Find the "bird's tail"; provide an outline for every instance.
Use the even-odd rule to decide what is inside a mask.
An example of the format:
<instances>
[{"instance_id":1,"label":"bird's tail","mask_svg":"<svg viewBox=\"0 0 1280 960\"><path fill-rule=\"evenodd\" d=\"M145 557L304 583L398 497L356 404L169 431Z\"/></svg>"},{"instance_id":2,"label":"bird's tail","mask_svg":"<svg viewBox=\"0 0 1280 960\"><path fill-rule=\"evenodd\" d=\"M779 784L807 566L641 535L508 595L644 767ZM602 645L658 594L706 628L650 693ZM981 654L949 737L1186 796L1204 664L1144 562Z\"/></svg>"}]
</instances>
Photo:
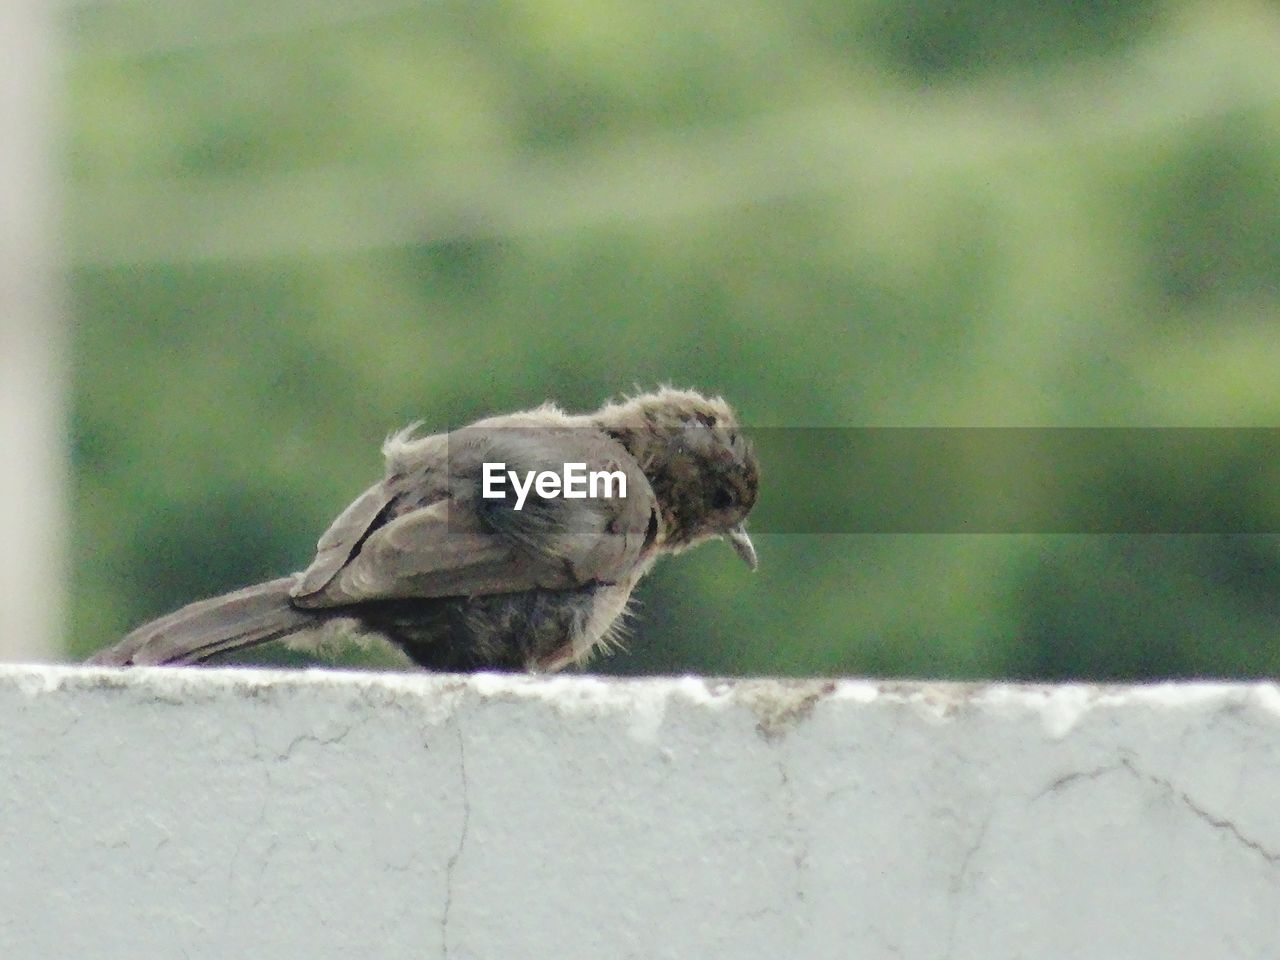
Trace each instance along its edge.
<instances>
[{"instance_id":1,"label":"bird's tail","mask_svg":"<svg viewBox=\"0 0 1280 960\"><path fill-rule=\"evenodd\" d=\"M256 585L225 595L192 603L168 615L138 627L113 646L93 656L87 663L113 666L179 664L197 663L219 654L268 642L317 625L324 615L295 608L290 602L290 591L297 577L291 576Z\"/></svg>"}]
</instances>

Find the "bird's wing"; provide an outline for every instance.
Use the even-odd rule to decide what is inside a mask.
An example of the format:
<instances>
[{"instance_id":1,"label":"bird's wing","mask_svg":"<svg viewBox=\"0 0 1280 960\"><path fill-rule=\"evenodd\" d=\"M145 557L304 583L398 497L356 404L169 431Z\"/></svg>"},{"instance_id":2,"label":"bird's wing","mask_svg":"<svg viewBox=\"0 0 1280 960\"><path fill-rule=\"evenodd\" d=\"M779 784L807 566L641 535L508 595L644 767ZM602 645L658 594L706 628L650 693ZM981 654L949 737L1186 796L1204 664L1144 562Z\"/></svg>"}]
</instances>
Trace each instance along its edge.
<instances>
[{"instance_id":1,"label":"bird's wing","mask_svg":"<svg viewBox=\"0 0 1280 960\"><path fill-rule=\"evenodd\" d=\"M368 489L342 512L319 539L315 557L292 591L294 598L300 598L314 594L323 589L352 557L367 536L385 523L389 516L394 500L394 493L390 481L382 481Z\"/></svg>"},{"instance_id":2,"label":"bird's wing","mask_svg":"<svg viewBox=\"0 0 1280 960\"><path fill-rule=\"evenodd\" d=\"M447 452L437 449L411 468L370 490L344 513L320 542L316 560L300 581L293 602L304 607L329 607L382 599L488 595L542 588L565 589L593 582L612 583L630 573L657 532L657 500L637 463L619 444L597 431L580 428L468 428L450 435ZM562 475L566 463L584 464L586 471L620 471L626 479L626 494L584 498L540 497L532 489L519 511L508 480L503 499L483 499L483 465L500 462L523 478L530 472L551 471Z\"/></svg>"}]
</instances>

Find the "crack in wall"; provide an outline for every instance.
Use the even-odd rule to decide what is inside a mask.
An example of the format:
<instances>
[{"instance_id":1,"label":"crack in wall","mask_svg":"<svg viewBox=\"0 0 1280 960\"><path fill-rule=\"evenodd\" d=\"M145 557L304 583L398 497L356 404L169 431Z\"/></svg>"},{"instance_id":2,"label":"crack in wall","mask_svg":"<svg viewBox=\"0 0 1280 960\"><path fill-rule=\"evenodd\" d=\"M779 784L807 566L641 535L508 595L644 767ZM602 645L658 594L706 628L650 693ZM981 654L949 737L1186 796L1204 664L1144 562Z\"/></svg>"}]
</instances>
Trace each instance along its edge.
<instances>
[{"instance_id":1,"label":"crack in wall","mask_svg":"<svg viewBox=\"0 0 1280 960\"><path fill-rule=\"evenodd\" d=\"M963 854L956 872L951 878L948 885L952 901L950 914L947 926L946 943L944 957L949 958L953 956L959 929L960 915L959 905L956 901L968 888L973 862L985 843L995 815L992 810L980 823L972 841Z\"/></svg>"},{"instance_id":2,"label":"crack in wall","mask_svg":"<svg viewBox=\"0 0 1280 960\"><path fill-rule=\"evenodd\" d=\"M310 743L320 747L332 746L343 741L356 729L365 725L370 720L366 719L346 727L339 732L331 736L323 736L307 731L296 736L273 758L278 762L287 762L291 760L294 752L304 743Z\"/></svg>"},{"instance_id":3,"label":"crack in wall","mask_svg":"<svg viewBox=\"0 0 1280 960\"><path fill-rule=\"evenodd\" d=\"M1280 854L1270 849L1259 841L1247 835L1230 819L1213 814L1170 781L1139 768L1130 757L1121 758L1120 764L1134 777L1145 780L1159 787L1198 818L1216 830L1224 833L1233 838L1240 844L1272 865L1280 864Z\"/></svg>"},{"instance_id":4,"label":"crack in wall","mask_svg":"<svg viewBox=\"0 0 1280 960\"><path fill-rule=\"evenodd\" d=\"M1136 780L1154 785L1198 819L1217 831L1227 834L1239 844L1272 865L1280 865L1280 853L1243 832L1234 821L1226 817L1215 815L1188 793L1168 779L1152 773L1140 767L1131 755L1121 756L1117 763L1098 767L1091 770L1069 773L1055 779L1032 798L1034 802L1078 783L1095 780L1112 773L1123 771Z\"/></svg>"},{"instance_id":5,"label":"crack in wall","mask_svg":"<svg viewBox=\"0 0 1280 960\"><path fill-rule=\"evenodd\" d=\"M465 744L460 725L455 720L455 729L458 740L458 752L462 806L458 845L445 865L445 895L441 923L441 956L445 958L449 957L449 932L454 894L454 877L457 865L464 850L468 838L470 817L469 785L466 764Z\"/></svg>"},{"instance_id":6,"label":"crack in wall","mask_svg":"<svg viewBox=\"0 0 1280 960\"><path fill-rule=\"evenodd\" d=\"M1032 798L1033 802L1060 791L1076 783L1095 780L1121 769L1121 764L1112 764L1085 771L1072 772L1058 777L1041 790Z\"/></svg>"},{"instance_id":7,"label":"crack in wall","mask_svg":"<svg viewBox=\"0 0 1280 960\"><path fill-rule=\"evenodd\" d=\"M805 887L809 864L810 854L804 823L795 810L796 797L784 758L779 756L776 763L782 797L783 813L791 850L791 860L794 872L793 897L799 903L804 903L806 899Z\"/></svg>"},{"instance_id":8,"label":"crack in wall","mask_svg":"<svg viewBox=\"0 0 1280 960\"><path fill-rule=\"evenodd\" d=\"M950 892L954 895L959 894L967 887L970 873L974 859L984 844L995 814L991 812L980 824L972 842L962 857L958 869L951 879L950 884Z\"/></svg>"}]
</instances>

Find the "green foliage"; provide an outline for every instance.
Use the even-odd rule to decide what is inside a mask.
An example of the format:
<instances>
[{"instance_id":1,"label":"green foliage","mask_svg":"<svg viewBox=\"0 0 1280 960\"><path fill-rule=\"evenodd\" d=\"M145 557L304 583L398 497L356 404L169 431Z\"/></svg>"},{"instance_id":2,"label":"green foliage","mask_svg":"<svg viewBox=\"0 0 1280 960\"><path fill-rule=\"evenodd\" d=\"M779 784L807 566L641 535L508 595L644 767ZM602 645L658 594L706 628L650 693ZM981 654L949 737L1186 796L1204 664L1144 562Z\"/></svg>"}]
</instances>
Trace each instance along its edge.
<instances>
[{"instance_id":1,"label":"green foliage","mask_svg":"<svg viewBox=\"0 0 1280 960\"><path fill-rule=\"evenodd\" d=\"M1280 410L1280 101L1276 11L1263 3L812 0L804 4L499 2L205 4L122 1L74 8L68 18L67 205L76 332L74 650L79 657L143 619L189 600L303 566L326 522L379 473L378 441L412 419L436 430L550 398L580 410L634 386L670 382L722 393L756 426L1269 425ZM663 565L643 590L631 654L598 663L599 670L1110 678L1270 674L1280 665L1280 550L1274 537L840 536L774 531L761 537L762 571L750 578L727 549L709 547ZM798 502L857 502L838 461L819 479L808 462L765 458L763 517ZM1277 467L1243 457L1216 481L1215 509L1235 518L1277 518ZM1118 464L1111 486L1174 514L1202 488L1181 475L1131 477Z\"/></svg>"}]
</instances>

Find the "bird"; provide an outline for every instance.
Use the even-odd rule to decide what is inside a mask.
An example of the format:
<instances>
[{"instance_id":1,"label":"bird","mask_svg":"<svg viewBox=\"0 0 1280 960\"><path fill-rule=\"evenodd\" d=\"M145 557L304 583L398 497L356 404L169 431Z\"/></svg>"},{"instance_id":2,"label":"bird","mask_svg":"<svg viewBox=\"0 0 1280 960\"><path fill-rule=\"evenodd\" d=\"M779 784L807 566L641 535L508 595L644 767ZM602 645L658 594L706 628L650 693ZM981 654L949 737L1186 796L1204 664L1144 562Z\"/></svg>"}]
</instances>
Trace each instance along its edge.
<instances>
[{"instance_id":1,"label":"bird","mask_svg":"<svg viewBox=\"0 0 1280 960\"><path fill-rule=\"evenodd\" d=\"M275 640L365 633L388 640L423 669L448 672L499 671L552 672L583 664L596 653L618 646L633 590L658 560L714 539L726 539L753 571L759 560L744 524L757 499L760 464L732 409L721 397L666 386L608 402L592 413L572 415L550 402L526 411L491 417L451 431L419 436L420 422L391 435L384 444L385 475L341 512L318 541L315 557L304 571L194 603L139 627L88 661L99 666L188 665Z\"/></svg>"}]
</instances>

